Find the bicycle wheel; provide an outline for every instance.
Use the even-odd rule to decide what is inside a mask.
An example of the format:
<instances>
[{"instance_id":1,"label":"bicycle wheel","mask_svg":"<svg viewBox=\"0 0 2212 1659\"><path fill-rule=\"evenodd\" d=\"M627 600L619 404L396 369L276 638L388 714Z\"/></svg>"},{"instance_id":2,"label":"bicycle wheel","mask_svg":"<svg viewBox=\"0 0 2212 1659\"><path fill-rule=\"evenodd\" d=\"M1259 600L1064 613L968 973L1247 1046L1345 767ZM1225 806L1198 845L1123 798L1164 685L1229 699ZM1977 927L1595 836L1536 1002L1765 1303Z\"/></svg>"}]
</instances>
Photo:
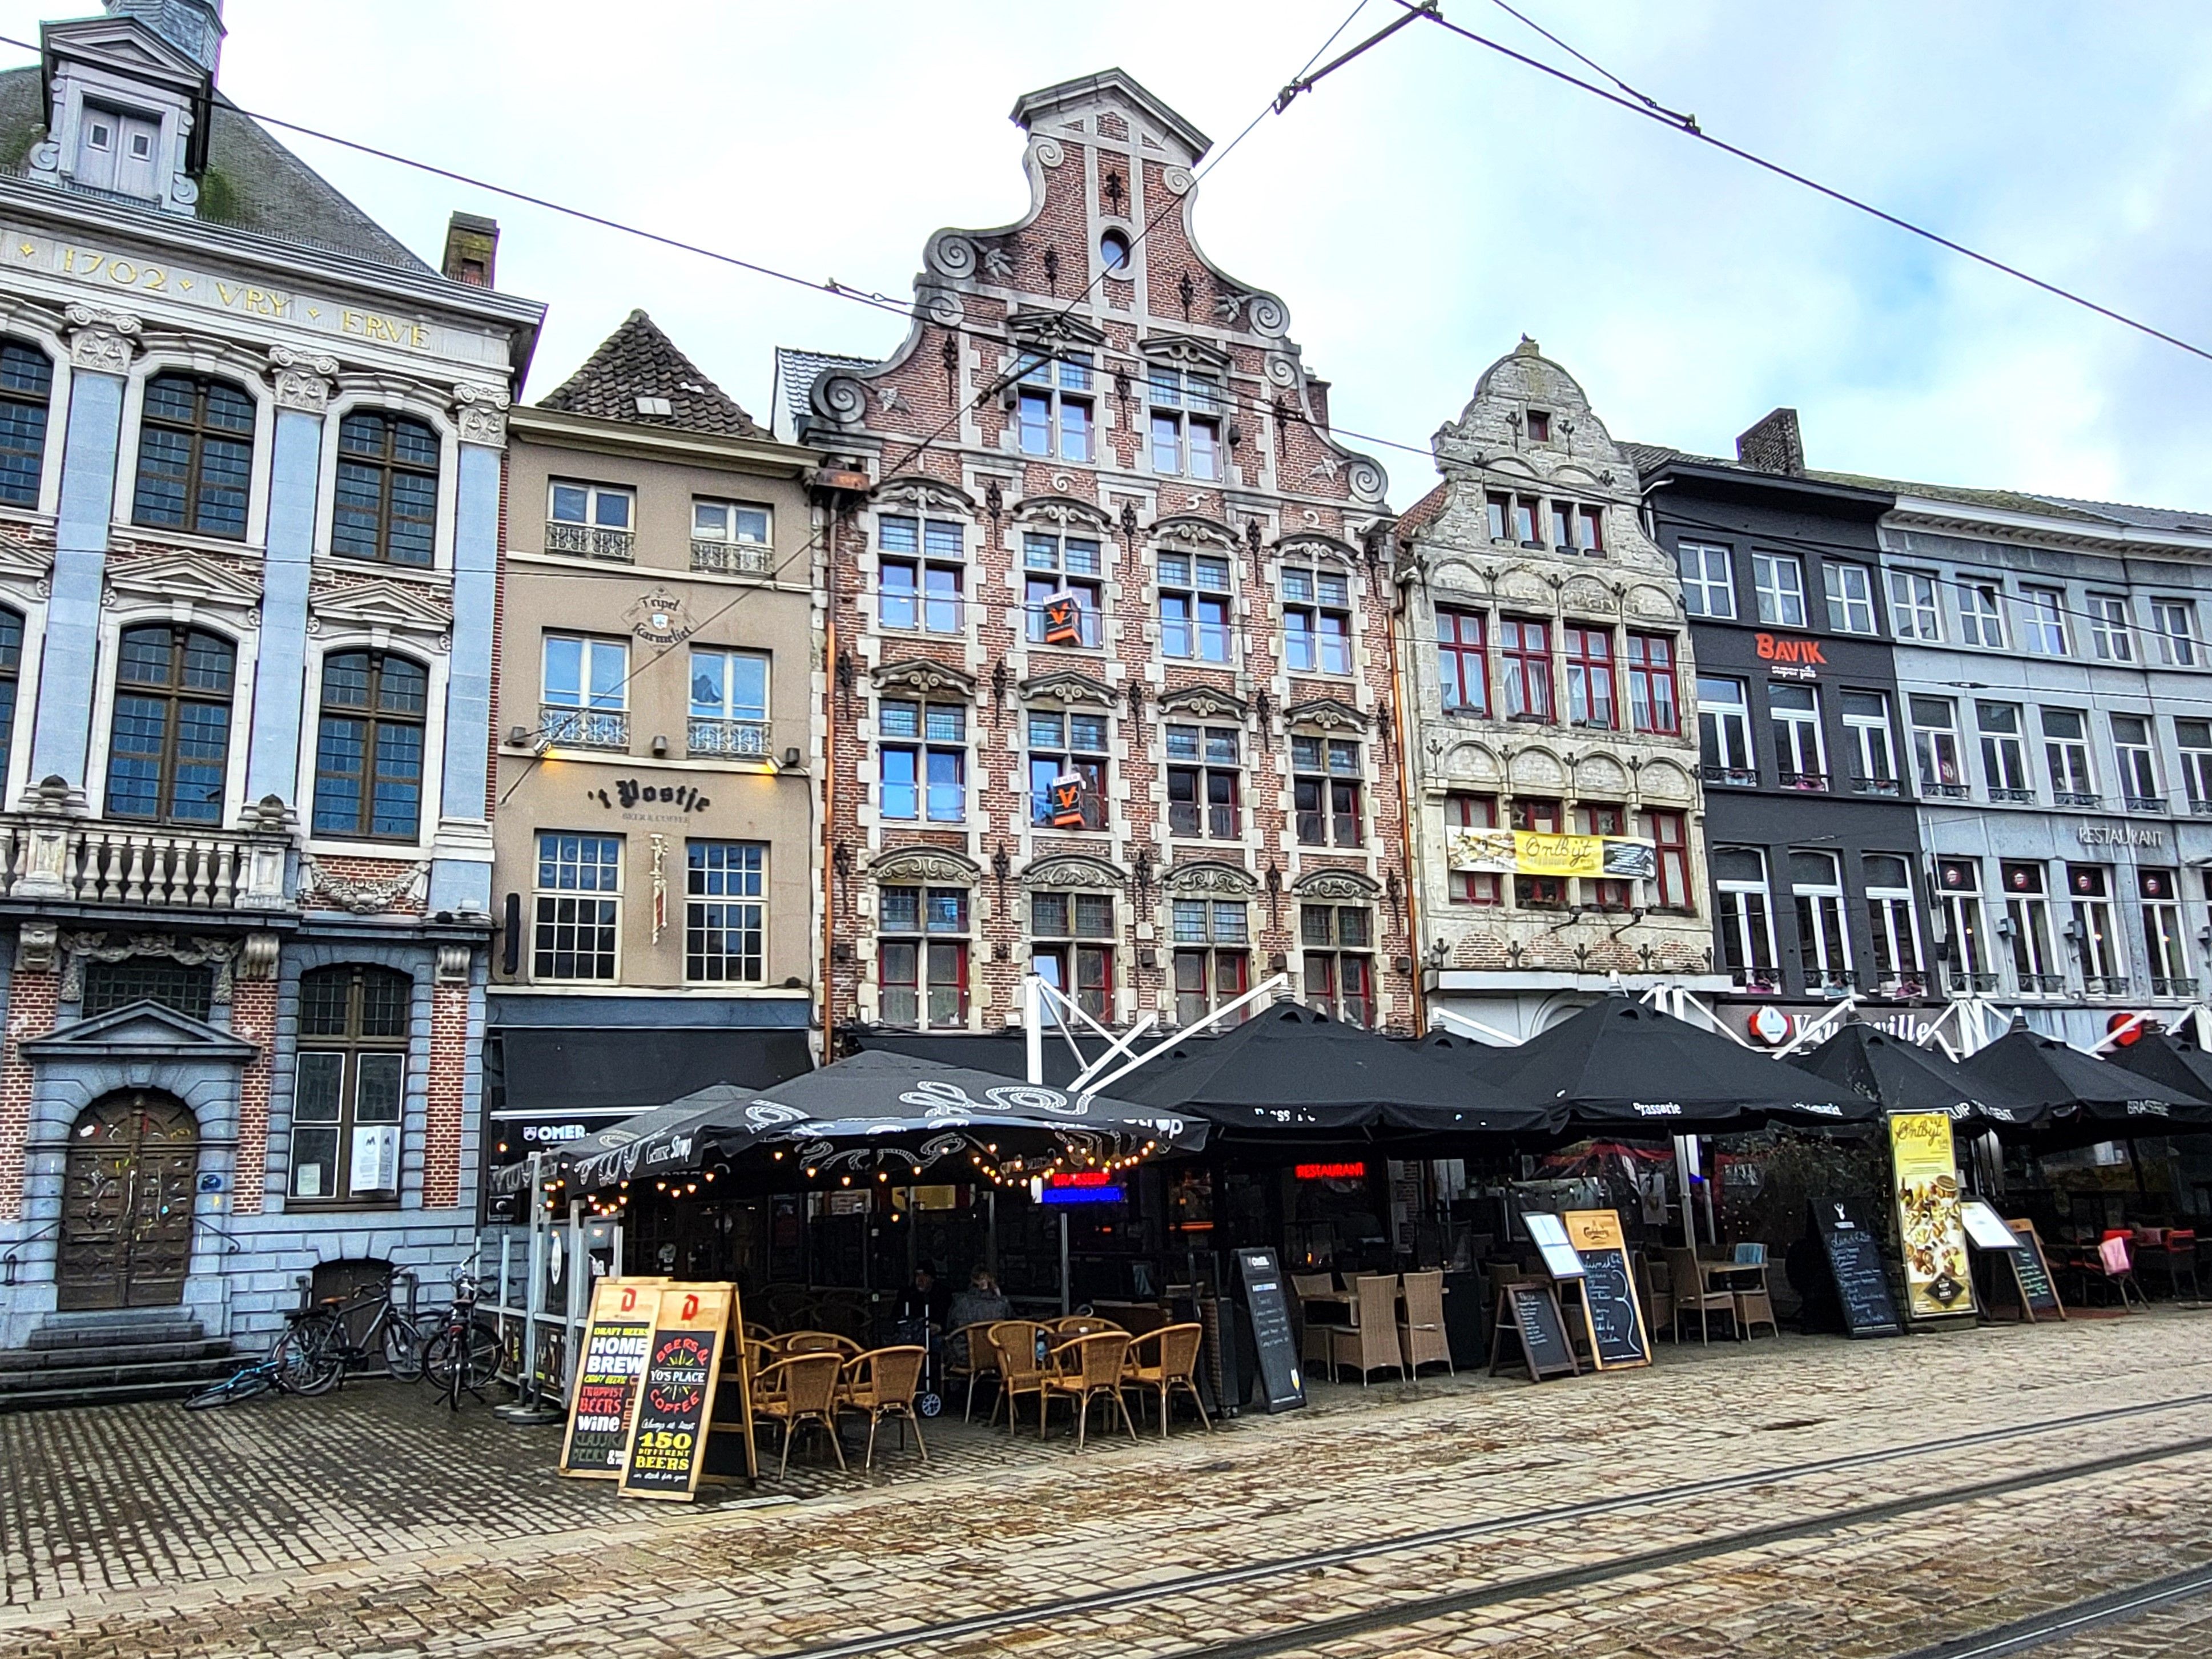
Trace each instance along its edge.
<instances>
[{"instance_id":1,"label":"bicycle wheel","mask_svg":"<svg viewBox=\"0 0 2212 1659\"><path fill-rule=\"evenodd\" d=\"M335 1316L301 1322L289 1334L295 1339L283 1376L284 1386L304 1395L319 1395L335 1389L343 1379L345 1365L343 1350L343 1332Z\"/></svg>"},{"instance_id":2,"label":"bicycle wheel","mask_svg":"<svg viewBox=\"0 0 2212 1659\"><path fill-rule=\"evenodd\" d=\"M257 1364L183 1399L181 1403L185 1410L202 1410L224 1406L270 1392L276 1387L274 1377L262 1366Z\"/></svg>"},{"instance_id":3,"label":"bicycle wheel","mask_svg":"<svg viewBox=\"0 0 2212 1659\"><path fill-rule=\"evenodd\" d=\"M422 1377L424 1344L421 1330L396 1312L385 1324L381 1332L382 1351L389 1372L394 1379L413 1382Z\"/></svg>"}]
</instances>

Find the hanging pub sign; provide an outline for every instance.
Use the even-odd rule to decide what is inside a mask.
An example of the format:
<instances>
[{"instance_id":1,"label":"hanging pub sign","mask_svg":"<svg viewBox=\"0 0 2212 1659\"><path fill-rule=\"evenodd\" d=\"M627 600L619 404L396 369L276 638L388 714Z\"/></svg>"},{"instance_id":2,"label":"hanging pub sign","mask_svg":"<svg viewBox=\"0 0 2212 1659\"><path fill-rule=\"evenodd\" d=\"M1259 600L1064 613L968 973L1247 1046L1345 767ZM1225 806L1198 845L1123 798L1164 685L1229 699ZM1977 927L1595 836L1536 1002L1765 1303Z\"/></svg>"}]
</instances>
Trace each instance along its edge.
<instances>
[{"instance_id":1,"label":"hanging pub sign","mask_svg":"<svg viewBox=\"0 0 2212 1659\"><path fill-rule=\"evenodd\" d=\"M1083 645L1082 611L1078 595L1064 590L1046 597L1041 603L1043 619L1043 642L1048 645L1074 647Z\"/></svg>"},{"instance_id":2,"label":"hanging pub sign","mask_svg":"<svg viewBox=\"0 0 2212 1659\"><path fill-rule=\"evenodd\" d=\"M1054 777L1048 790L1051 825L1058 829L1082 829L1086 820L1087 780L1082 774L1066 773Z\"/></svg>"},{"instance_id":3,"label":"hanging pub sign","mask_svg":"<svg viewBox=\"0 0 2212 1659\"><path fill-rule=\"evenodd\" d=\"M1895 1195L1907 1295L1907 1318L1926 1320L1973 1314L1976 1310L1962 1217L1951 1121L1947 1112L1892 1114L1889 1119Z\"/></svg>"},{"instance_id":4,"label":"hanging pub sign","mask_svg":"<svg viewBox=\"0 0 2212 1659\"><path fill-rule=\"evenodd\" d=\"M1601 1370L1650 1364L1649 1340L1619 1213L1613 1210L1566 1212L1559 1218L1583 1268L1581 1293L1595 1365Z\"/></svg>"},{"instance_id":5,"label":"hanging pub sign","mask_svg":"<svg viewBox=\"0 0 2212 1659\"><path fill-rule=\"evenodd\" d=\"M659 1288L665 1280L603 1278L595 1285L558 1468L563 1475L613 1479L620 1478L629 1425L659 1307Z\"/></svg>"},{"instance_id":6,"label":"hanging pub sign","mask_svg":"<svg viewBox=\"0 0 2212 1659\"><path fill-rule=\"evenodd\" d=\"M1557 878L1656 879L1656 843L1632 837L1548 834L1520 830L1475 830L1455 833L1449 844L1449 864L1454 871L1511 873Z\"/></svg>"}]
</instances>

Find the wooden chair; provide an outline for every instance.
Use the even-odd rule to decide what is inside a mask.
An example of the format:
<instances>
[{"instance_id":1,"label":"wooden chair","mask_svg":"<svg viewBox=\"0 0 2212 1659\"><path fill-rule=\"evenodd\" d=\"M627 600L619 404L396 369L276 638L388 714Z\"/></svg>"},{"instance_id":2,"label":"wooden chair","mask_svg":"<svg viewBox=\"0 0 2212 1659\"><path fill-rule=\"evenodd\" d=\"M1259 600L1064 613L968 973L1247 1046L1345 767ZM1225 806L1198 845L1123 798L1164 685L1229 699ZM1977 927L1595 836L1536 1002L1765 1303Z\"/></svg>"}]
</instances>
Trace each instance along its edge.
<instances>
[{"instance_id":1,"label":"wooden chair","mask_svg":"<svg viewBox=\"0 0 2212 1659\"><path fill-rule=\"evenodd\" d=\"M998 1376L998 1354L988 1337L992 1321L968 1324L945 1337L944 1374L947 1382L958 1379L963 1382L963 1421L971 1421L973 1397L976 1383L984 1378Z\"/></svg>"},{"instance_id":2,"label":"wooden chair","mask_svg":"<svg viewBox=\"0 0 2212 1659\"><path fill-rule=\"evenodd\" d=\"M1122 1388L1153 1392L1158 1398L1162 1439L1166 1439L1172 1398L1177 1389L1188 1392L1208 1432L1212 1432L1212 1425L1194 1377L1202 1341L1203 1326L1193 1322L1164 1326L1133 1340L1123 1376Z\"/></svg>"},{"instance_id":3,"label":"wooden chair","mask_svg":"<svg viewBox=\"0 0 2212 1659\"><path fill-rule=\"evenodd\" d=\"M1648 1250L1639 1250L1635 1255L1635 1266L1638 1279L1638 1288L1644 1304L1648 1326L1655 1336L1663 1330L1671 1334L1674 1317L1671 1277L1664 1260L1656 1260Z\"/></svg>"},{"instance_id":4,"label":"wooden chair","mask_svg":"<svg viewBox=\"0 0 2212 1659\"><path fill-rule=\"evenodd\" d=\"M1346 1304L1344 1293L1337 1289L1332 1273L1292 1273L1290 1279L1299 1304L1303 1327L1301 1360L1309 1370L1329 1363L1330 1331L1341 1326ZM1317 1311L1327 1315L1317 1318Z\"/></svg>"},{"instance_id":5,"label":"wooden chair","mask_svg":"<svg viewBox=\"0 0 2212 1659\"><path fill-rule=\"evenodd\" d=\"M1402 1275L1402 1304L1396 1325L1406 1376L1416 1376L1420 1364L1441 1362L1446 1364L1449 1375L1455 1375L1444 1332L1442 1271L1408 1273Z\"/></svg>"},{"instance_id":6,"label":"wooden chair","mask_svg":"<svg viewBox=\"0 0 2212 1659\"><path fill-rule=\"evenodd\" d=\"M1133 1441L1138 1437L1121 1392L1132 1340L1125 1332L1106 1331L1073 1337L1052 1349L1049 1365L1042 1376L1040 1437L1044 1437L1048 1406L1052 1398L1066 1398L1076 1410L1079 1450L1085 1444L1088 1413L1093 1400L1103 1395L1113 1401Z\"/></svg>"},{"instance_id":7,"label":"wooden chair","mask_svg":"<svg viewBox=\"0 0 2212 1659\"><path fill-rule=\"evenodd\" d=\"M1368 1386L1369 1373L1374 1369L1397 1369L1402 1378L1408 1375L1396 1334L1396 1276L1385 1274L1359 1275L1354 1281L1350 1308L1352 1324L1329 1328L1329 1363L1333 1379L1340 1376L1341 1364L1351 1362L1359 1371L1363 1388Z\"/></svg>"},{"instance_id":8,"label":"wooden chair","mask_svg":"<svg viewBox=\"0 0 2212 1659\"><path fill-rule=\"evenodd\" d=\"M911 1423L923 1463L930 1462L914 1405L927 1352L921 1346L896 1346L869 1351L845 1362L840 1384L840 1407L867 1415L869 1428L864 1469L871 1469L878 1429L885 1416L899 1419L902 1442L906 1426Z\"/></svg>"},{"instance_id":9,"label":"wooden chair","mask_svg":"<svg viewBox=\"0 0 2212 1659\"><path fill-rule=\"evenodd\" d=\"M1758 1323L1765 1323L1778 1339L1779 1331L1768 1287L1766 1251L1764 1243L1740 1243L1735 1247L1734 1267L1729 1275L1729 1289L1734 1299L1733 1316L1740 1336L1748 1342Z\"/></svg>"},{"instance_id":10,"label":"wooden chair","mask_svg":"<svg viewBox=\"0 0 2212 1659\"><path fill-rule=\"evenodd\" d=\"M1695 1314L1700 1328L1701 1343L1710 1346L1709 1322L1711 1313L1728 1313L1732 1323L1737 1319L1735 1298L1731 1291L1711 1288L1705 1276L1705 1265L1689 1249L1668 1249L1664 1251L1669 1278L1674 1322L1675 1340L1680 1343L1681 1322L1686 1315Z\"/></svg>"},{"instance_id":11,"label":"wooden chair","mask_svg":"<svg viewBox=\"0 0 2212 1659\"><path fill-rule=\"evenodd\" d=\"M782 1445L777 1480L784 1479L793 1440L799 1429L809 1425L818 1425L828 1434L842 1471L847 1468L834 1420L843 1360L835 1352L817 1352L786 1356L764 1368L755 1379L752 1408L756 1419L776 1422L782 1425Z\"/></svg>"},{"instance_id":12,"label":"wooden chair","mask_svg":"<svg viewBox=\"0 0 2212 1659\"><path fill-rule=\"evenodd\" d=\"M990 1421L994 1425L1002 1404L1007 1410L1010 1433L1014 1430L1018 1398L1026 1394L1039 1397L1041 1434L1043 1417L1043 1366L1039 1358L1040 1340L1049 1341L1052 1334L1045 1325L1031 1321L1007 1321L991 1323L986 1334L997 1357L995 1368L1001 1384Z\"/></svg>"}]
</instances>

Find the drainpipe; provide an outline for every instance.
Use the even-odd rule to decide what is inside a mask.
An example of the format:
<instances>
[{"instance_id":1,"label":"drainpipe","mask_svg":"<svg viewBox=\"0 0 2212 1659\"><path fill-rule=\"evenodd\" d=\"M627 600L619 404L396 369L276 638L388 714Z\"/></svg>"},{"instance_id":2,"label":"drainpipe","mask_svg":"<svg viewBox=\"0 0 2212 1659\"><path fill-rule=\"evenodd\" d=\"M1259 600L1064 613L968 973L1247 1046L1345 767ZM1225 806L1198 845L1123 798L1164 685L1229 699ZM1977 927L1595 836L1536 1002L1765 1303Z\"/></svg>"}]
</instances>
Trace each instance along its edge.
<instances>
[{"instance_id":1,"label":"drainpipe","mask_svg":"<svg viewBox=\"0 0 2212 1659\"><path fill-rule=\"evenodd\" d=\"M1411 758L1417 746L1406 722L1406 701L1401 686L1402 667L1396 632L1397 599L1404 593L1393 577L1394 601L1384 611L1394 728L1398 740L1397 769L1405 859L1405 893L1414 1036L1425 1035L1428 1028L1422 969L1425 954L1419 920L1419 899L1413 849L1418 830L1413 821L1410 786Z\"/></svg>"},{"instance_id":2,"label":"drainpipe","mask_svg":"<svg viewBox=\"0 0 2212 1659\"><path fill-rule=\"evenodd\" d=\"M822 1065L830 1063L834 1015L833 945L836 897L835 839L836 832L837 653L836 511L834 504L824 511L825 678L824 709L822 856L823 910L821 962Z\"/></svg>"}]
</instances>

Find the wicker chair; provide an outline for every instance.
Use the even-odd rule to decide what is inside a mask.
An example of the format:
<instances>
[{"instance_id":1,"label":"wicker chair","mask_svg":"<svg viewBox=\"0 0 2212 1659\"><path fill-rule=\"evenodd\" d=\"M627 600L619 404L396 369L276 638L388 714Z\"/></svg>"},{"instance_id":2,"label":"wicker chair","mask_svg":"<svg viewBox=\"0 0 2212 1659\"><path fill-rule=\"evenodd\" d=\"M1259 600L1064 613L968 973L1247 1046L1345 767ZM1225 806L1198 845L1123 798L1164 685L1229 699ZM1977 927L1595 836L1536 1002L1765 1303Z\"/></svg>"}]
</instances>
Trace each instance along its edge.
<instances>
[{"instance_id":1,"label":"wicker chair","mask_svg":"<svg viewBox=\"0 0 2212 1659\"><path fill-rule=\"evenodd\" d=\"M1156 1394L1159 1406L1161 1437L1166 1439L1172 1398L1177 1389L1189 1394L1208 1432L1213 1429L1194 1377L1202 1341L1203 1326L1194 1322L1164 1326L1133 1340L1123 1375L1122 1388Z\"/></svg>"},{"instance_id":2,"label":"wicker chair","mask_svg":"<svg viewBox=\"0 0 2212 1659\"><path fill-rule=\"evenodd\" d=\"M1044 1437L1049 1403L1054 1397L1067 1398L1076 1412L1079 1449L1086 1443L1088 1413L1092 1401L1102 1395L1113 1401L1133 1441L1137 1435L1121 1392L1132 1340L1125 1332L1106 1331L1072 1338L1052 1349L1049 1368L1042 1373L1039 1437Z\"/></svg>"},{"instance_id":3,"label":"wicker chair","mask_svg":"<svg viewBox=\"0 0 2212 1659\"><path fill-rule=\"evenodd\" d=\"M1403 1308L1396 1325L1406 1376L1414 1376L1421 1364L1441 1362L1447 1365L1448 1374L1455 1376L1444 1330L1442 1271L1406 1273L1401 1278Z\"/></svg>"},{"instance_id":4,"label":"wicker chair","mask_svg":"<svg viewBox=\"0 0 2212 1659\"><path fill-rule=\"evenodd\" d=\"M1738 1322L1735 1298L1730 1291L1712 1288L1706 1276L1705 1266L1692 1249L1677 1248L1665 1250L1673 1304L1676 1341L1680 1341L1680 1324L1686 1316L1695 1314L1700 1328L1701 1343L1709 1345L1709 1322L1711 1313L1727 1313L1733 1326Z\"/></svg>"},{"instance_id":5,"label":"wicker chair","mask_svg":"<svg viewBox=\"0 0 2212 1659\"><path fill-rule=\"evenodd\" d=\"M1333 1378L1340 1375L1341 1366L1348 1362L1359 1370L1363 1388L1367 1387L1369 1372L1376 1369L1398 1369L1402 1378L1409 1375L1396 1334L1396 1276L1370 1274L1355 1279L1350 1310L1353 1322L1347 1327L1329 1328L1329 1361Z\"/></svg>"},{"instance_id":6,"label":"wicker chair","mask_svg":"<svg viewBox=\"0 0 2212 1659\"><path fill-rule=\"evenodd\" d=\"M994 1424L1001 1405L1007 1409L1010 1432L1014 1429L1018 1398L1026 1394L1039 1397L1041 1434L1043 1422L1043 1366L1039 1358L1040 1342L1049 1342L1052 1334L1046 1326L1030 1321L994 1322L985 1334L997 1356L995 1368L1001 1384L990 1421Z\"/></svg>"},{"instance_id":7,"label":"wicker chair","mask_svg":"<svg viewBox=\"0 0 2212 1659\"><path fill-rule=\"evenodd\" d=\"M1069 1315L1060 1316L1048 1322L1049 1328L1057 1337L1065 1338L1121 1331L1123 1328L1112 1320L1093 1315Z\"/></svg>"},{"instance_id":8,"label":"wicker chair","mask_svg":"<svg viewBox=\"0 0 2212 1659\"><path fill-rule=\"evenodd\" d=\"M867 1415L869 1426L864 1469L871 1469L879 1422L888 1416L899 1419L902 1442L906 1425L911 1423L923 1463L930 1462L914 1403L928 1351L919 1346L896 1346L869 1351L845 1362L840 1383L840 1408Z\"/></svg>"},{"instance_id":9,"label":"wicker chair","mask_svg":"<svg viewBox=\"0 0 2212 1659\"><path fill-rule=\"evenodd\" d=\"M769 1346L783 1356L815 1352L836 1353L842 1361L857 1357L863 1350L857 1341L838 1334L818 1330L802 1330L785 1334L771 1340Z\"/></svg>"},{"instance_id":10,"label":"wicker chair","mask_svg":"<svg viewBox=\"0 0 2212 1659\"><path fill-rule=\"evenodd\" d=\"M841 1470L847 1468L836 1430L835 1414L838 1402L838 1385L844 1361L835 1352L819 1352L787 1356L764 1368L755 1379L752 1409L756 1418L781 1423L782 1429L781 1455L777 1478L782 1480L787 1470L793 1440L802 1426L819 1425L829 1436Z\"/></svg>"},{"instance_id":11,"label":"wicker chair","mask_svg":"<svg viewBox=\"0 0 2212 1659\"><path fill-rule=\"evenodd\" d=\"M1309 1370L1328 1363L1330 1332L1340 1325L1346 1305L1344 1293L1336 1289L1333 1273L1322 1273L1290 1274L1293 1291L1297 1299L1303 1330L1300 1358ZM1315 1318L1316 1310L1325 1310L1328 1317Z\"/></svg>"},{"instance_id":12,"label":"wicker chair","mask_svg":"<svg viewBox=\"0 0 2212 1659\"><path fill-rule=\"evenodd\" d=\"M944 1375L948 1383L955 1379L963 1382L963 1421L972 1421L973 1396L976 1383L983 1378L998 1376L998 1355L988 1335L993 1322L985 1321L967 1325L949 1334L945 1339Z\"/></svg>"}]
</instances>

